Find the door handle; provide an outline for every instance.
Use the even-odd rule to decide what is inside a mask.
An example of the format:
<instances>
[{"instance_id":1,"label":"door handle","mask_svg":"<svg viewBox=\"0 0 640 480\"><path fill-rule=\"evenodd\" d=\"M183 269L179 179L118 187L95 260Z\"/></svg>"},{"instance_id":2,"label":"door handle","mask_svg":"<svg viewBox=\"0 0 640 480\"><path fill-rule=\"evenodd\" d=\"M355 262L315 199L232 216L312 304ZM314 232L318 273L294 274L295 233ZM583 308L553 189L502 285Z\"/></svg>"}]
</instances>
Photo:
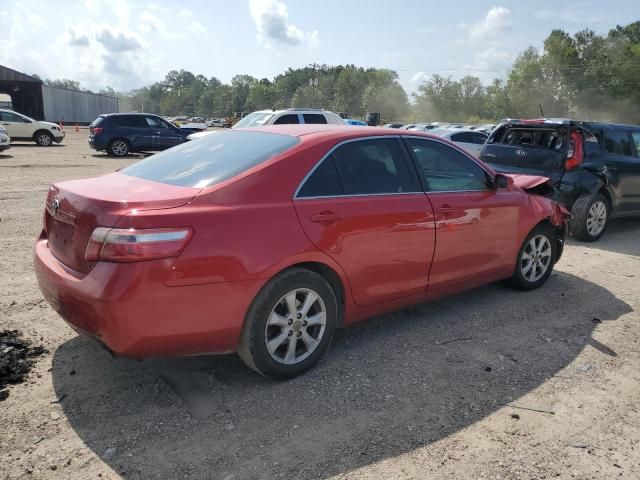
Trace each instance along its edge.
<instances>
[{"instance_id":1,"label":"door handle","mask_svg":"<svg viewBox=\"0 0 640 480\"><path fill-rule=\"evenodd\" d=\"M318 214L312 215L310 218L311 221L317 223L333 223L343 218L343 216L335 214L332 212L323 212Z\"/></svg>"},{"instance_id":2,"label":"door handle","mask_svg":"<svg viewBox=\"0 0 640 480\"><path fill-rule=\"evenodd\" d=\"M437 210L442 213L452 213L457 211L459 209L450 206L449 204L444 204Z\"/></svg>"}]
</instances>

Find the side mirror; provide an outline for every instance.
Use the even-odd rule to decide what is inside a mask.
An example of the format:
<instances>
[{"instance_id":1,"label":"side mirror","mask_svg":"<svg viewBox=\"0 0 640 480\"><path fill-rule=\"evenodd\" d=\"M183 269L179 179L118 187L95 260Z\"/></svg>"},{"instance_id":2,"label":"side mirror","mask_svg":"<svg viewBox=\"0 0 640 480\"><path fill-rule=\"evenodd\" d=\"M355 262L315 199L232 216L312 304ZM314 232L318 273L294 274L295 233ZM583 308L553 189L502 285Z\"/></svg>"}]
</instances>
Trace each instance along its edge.
<instances>
[{"instance_id":1,"label":"side mirror","mask_svg":"<svg viewBox=\"0 0 640 480\"><path fill-rule=\"evenodd\" d=\"M513 178L509 176L502 174L498 173L494 178L494 188L497 190L508 190L512 188L514 184Z\"/></svg>"}]
</instances>

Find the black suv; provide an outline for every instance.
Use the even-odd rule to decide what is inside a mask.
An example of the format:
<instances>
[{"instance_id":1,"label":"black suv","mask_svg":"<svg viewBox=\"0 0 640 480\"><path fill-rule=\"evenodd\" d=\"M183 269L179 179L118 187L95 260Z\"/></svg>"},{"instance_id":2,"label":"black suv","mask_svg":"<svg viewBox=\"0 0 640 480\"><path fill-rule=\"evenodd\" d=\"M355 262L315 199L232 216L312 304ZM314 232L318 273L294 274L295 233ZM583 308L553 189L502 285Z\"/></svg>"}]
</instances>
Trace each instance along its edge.
<instances>
[{"instance_id":1,"label":"black suv","mask_svg":"<svg viewBox=\"0 0 640 480\"><path fill-rule=\"evenodd\" d=\"M603 235L609 218L633 215L640 215L640 127L624 125L574 121L565 119L546 119L526 120L506 119L492 132L479 157L500 172L542 175L550 178L554 188L552 196L572 211L571 232L576 238L585 241L595 241Z\"/></svg>"},{"instance_id":2,"label":"black suv","mask_svg":"<svg viewBox=\"0 0 640 480\"><path fill-rule=\"evenodd\" d=\"M140 113L116 113L101 115L90 125L89 146L98 151L105 151L111 155L122 157L131 152L154 151L163 150L185 142L187 137L191 132L183 131L156 115Z\"/></svg>"}]
</instances>

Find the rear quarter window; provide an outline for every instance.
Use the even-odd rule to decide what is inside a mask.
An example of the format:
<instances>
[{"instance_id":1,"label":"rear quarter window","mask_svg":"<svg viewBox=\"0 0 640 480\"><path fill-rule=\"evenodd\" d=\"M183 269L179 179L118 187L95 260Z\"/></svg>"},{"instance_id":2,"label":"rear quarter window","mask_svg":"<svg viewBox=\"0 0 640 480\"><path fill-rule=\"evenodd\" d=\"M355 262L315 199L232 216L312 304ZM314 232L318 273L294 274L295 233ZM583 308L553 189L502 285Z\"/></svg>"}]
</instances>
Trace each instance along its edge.
<instances>
[{"instance_id":1,"label":"rear quarter window","mask_svg":"<svg viewBox=\"0 0 640 480\"><path fill-rule=\"evenodd\" d=\"M196 188L205 188L227 180L297 145L299 141L296 137L278 134L237 130L229 130L212 133L200 139L186 143L149 157L121 170L123 174L167 184Z\"/></svg>"}]
</instances>

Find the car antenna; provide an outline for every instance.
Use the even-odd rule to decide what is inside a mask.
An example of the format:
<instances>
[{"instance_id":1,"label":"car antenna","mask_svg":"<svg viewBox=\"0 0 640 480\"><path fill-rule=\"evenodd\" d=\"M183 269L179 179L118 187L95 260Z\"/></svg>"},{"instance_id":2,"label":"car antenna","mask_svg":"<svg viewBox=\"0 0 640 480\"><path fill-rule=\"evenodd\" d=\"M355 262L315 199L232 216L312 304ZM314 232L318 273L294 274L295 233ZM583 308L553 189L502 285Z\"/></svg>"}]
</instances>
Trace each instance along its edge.
<instances>
[{"instance_id":1,"label":"car antenna","mask_svg":"<svg viewBox=\"0 0 640 480\"><path fill-rule=\"evenodd\" d=\"M543 110L541 104L539 104L540 114L541 112L541 118L545 118L544 115Z\"/></svg>"}]
</instances>

